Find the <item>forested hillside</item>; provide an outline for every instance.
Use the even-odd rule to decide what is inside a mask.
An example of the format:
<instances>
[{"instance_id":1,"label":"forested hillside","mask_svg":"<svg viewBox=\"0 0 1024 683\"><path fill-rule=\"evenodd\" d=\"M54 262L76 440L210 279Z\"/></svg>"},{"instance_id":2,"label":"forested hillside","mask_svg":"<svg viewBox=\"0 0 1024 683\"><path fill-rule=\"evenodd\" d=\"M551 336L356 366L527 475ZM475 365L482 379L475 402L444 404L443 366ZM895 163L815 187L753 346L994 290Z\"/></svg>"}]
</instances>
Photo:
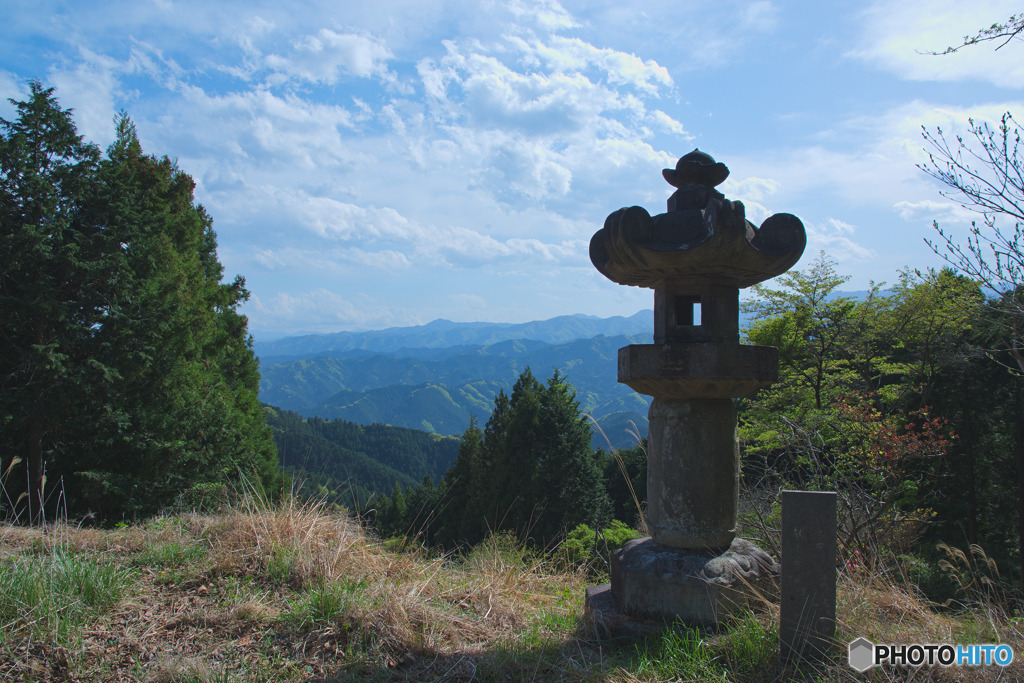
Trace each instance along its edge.
<instances>
[{"instance_id":1,"label":"forested hillside","mask_svg":"<svg viewBox=\"0 0 1024 683\"><path fill-rule=\"evenodd\" d=\"M305 494L352 507L362 507L376 494L391 493L396 485L406 487L422 483L427 476L438 482L454 461L459 448L459 439L415 430L378 424L363 426L342 420L306 419L296 413L265 406L267 421L273 431L283 472L292 477L297 489Z\"/></svg>"},{"instance_id":2,"label":"forested hillside","mask_svg":"<svg viewBox=\"0 0 1024 683\"><path fill-rule=\"evenodd\" d=\"M615 447L630 447L636 440L625 430L632 422L641 435L646 434L646 414L650 399L617 382L617 349L631 343L649 343L650 333L629 337L596 337L555 345L539 341L515 340L467 350L439 359L379 354L352 358L319 357L262 366L261 401L307 415L342 419L364 424L379 422L446 434L460 434L469 426L471 415L481 418L489 413L495 396L502 389L509 390L525 367L558 371L575 387L582 411L596 418ZM594 442L599 446L608 446L602 435Z\"/></svg>"}]
</instances>

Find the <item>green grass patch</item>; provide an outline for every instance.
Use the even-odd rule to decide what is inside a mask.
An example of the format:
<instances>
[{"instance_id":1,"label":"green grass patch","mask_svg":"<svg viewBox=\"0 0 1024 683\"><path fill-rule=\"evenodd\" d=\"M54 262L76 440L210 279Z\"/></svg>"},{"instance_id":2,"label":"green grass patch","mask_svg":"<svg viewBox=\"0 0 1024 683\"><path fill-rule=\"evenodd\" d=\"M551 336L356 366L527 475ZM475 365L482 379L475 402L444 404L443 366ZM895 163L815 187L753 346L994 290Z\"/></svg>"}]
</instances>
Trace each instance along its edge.
<instances>
[{"instance_id":1,"label":"green grass patch","mask_svg":"<svg viewBox=\"0 0 1024 683\"><path fill-rule=\"evenodd\" d=\"M637 657L634 665L636 672L645 675L652 675L659 680L714 680L722 678L725 674L716 664L716 654L700 629L677 623L643 645L638 645L636 649Z\"/></svg>"},{"instance_id":2,"label":"green grass patch","mask_svg":"<svg viewBox=\"0 0 1024 683\"><path fill-rule=\"evenodd\" d=\"M61 549L47 555L19 558L0 566L0 629L19 631L28 631L30 636L63 640L70 638L76 629L119 602L133 582L133 572L114 563L73 555Z\"/></svg>"},{"instance_id":3,"label":"green grass patch","mask_svg":"<svg viewBox=\"0 0 1024 683\"><path fill-rule=\"evenodd\" d=\"M205 547L193 544L174 542L156 544L138 553L133 559L135 565L148 566L156 568L175 568L190 564L205 557L208 551Z\"/></svg>"},{"instance_id":4,"label":"green grass patch","mask_svg":"<svg viewBox=\"0 0 1024 683\"><path fill-rule=\"evenodd\" d=\"M341 621L357 604L360 590L366 585L363 581L347 581L324 582L314 586L291 602L288 609L281 618L286 622L303 629L314 629L326 627Z\"/></svg>"},{"instance_id":5,"label":"green grass patch","mask_svg":"<svg viewBox=\"0 0 1024 683\"><path fill-rule=\"evenodd\" d=\"M296 563L296 558L294 549L274 544L265 560L263 570L264 575L272 584L285 585L291 582Z\"/></svg>"},{"instance_id":6,"label":"green grass patch","mask_svg":"<svg viewBox=\"0 0 1024 683\"><path fill-rule=\"evenodd\" d=\"M767 627L759 622L752 612L748 612L744 617L735 622L723 638L720 646L724 660L733 674L745 677L751 677L775 670L778 664L778 623L773 620Z\"/></svg>"}]
</instances>

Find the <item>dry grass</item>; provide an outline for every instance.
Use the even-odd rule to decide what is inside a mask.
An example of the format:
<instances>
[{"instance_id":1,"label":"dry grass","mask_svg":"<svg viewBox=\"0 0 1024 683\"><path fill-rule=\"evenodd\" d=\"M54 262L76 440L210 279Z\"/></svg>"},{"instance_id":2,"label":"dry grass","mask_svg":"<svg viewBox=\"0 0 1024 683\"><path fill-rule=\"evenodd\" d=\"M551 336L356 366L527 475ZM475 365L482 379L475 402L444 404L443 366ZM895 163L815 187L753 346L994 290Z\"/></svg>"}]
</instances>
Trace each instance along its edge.
<instances>
[{"instance_id":1,"label":"dry grass","mask_svg":"<svg viewBox=\"0 0 1024 683\"><path fill-rule=\"evenodd\" d=\"M739 654L777 631L778 610L771 605L739 626L688 641L702 657L698 667L673 639L618 643L594 639L582 619L583 590L592 580L583 572L560 572L498 535L463 557L441 556L418 546L395 552L365 533L355 521L315 505L288 501L272 509L253 501L215 516L182 515L115 530L79 529L60 525L41 530L0 526L0 566L57 552L132 568L131 587L119 603L68 638L30 632L25 620L1 625L0 680L197 682L210 681L443 680L698 680L863 680L846 666L844 651L834 662L802 673L781 671L773 660L744 662ZM839 588L839 643L862 635L877 642L1007 642L1021 653L1022 636L1012 619L979 611L960 615L943 614L894 583L844 575ZM995 680L1000 670L875 670L867 677L872 680ZM1002 673L1005 681L1021 677L1021 669Z\"/></svg>"}]
</instances>

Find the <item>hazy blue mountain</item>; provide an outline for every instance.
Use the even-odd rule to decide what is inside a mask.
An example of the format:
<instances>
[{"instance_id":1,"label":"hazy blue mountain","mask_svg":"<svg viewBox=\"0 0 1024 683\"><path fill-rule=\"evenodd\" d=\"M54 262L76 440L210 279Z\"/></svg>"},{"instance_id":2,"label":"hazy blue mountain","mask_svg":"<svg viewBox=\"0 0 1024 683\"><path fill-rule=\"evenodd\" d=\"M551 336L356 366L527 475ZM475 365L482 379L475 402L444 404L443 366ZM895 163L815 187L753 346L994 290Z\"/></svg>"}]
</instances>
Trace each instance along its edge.
<instances>
[{"instance_id":1,"label":"hazy blue mountain","mask_svg":"<svg viewBox=\"0 0 1024 683\"><path fill-rule=\"evenodd\" d=\"M257 356L268 362L276 362L288 358L319 356L349 357L367 353L377 354L408 351L414 349L444 349L452 347L467 347L486 346L509 340L535 340L555 344L602 335L611 336L646 334L653 335L653 311L646 310L629 317L617 316L606 318L582 315L561 316L547 320L519 324L501 323L461 323L444 320L436 320L426 325L360 332L343 332L293 337L267 342L256 341L254 345Z\"/></svg>"},{"instance_id":2,"label":"hazy blue mountain","mask_svg":"<svg viewBox=\"0 0 1024 683\"><path fill-rule=\"evenodd\" d=\"M376 355L341 358L323 356L261 366L261 401L306 415L342 419L362 424L383 423L445 434L461 434L475 415L482 424L489 417L496 393L502 388L508 392L524 368L530 366L537 378L548 379L557 368L576 389L581 408L603 424L613 414L628 414L614 418L606 432L613 445L631 445L634 440L625 433L625 426L631 419L645 436L649 400L617 382L617 351L621 346L649 341L649 333L632 336L594 337L556 345L534 340L513 340L467 350L439 359L424 359L410 356ZM604 438L596 438L595 445L608 446Z\"/></svg>"}]
</instances>

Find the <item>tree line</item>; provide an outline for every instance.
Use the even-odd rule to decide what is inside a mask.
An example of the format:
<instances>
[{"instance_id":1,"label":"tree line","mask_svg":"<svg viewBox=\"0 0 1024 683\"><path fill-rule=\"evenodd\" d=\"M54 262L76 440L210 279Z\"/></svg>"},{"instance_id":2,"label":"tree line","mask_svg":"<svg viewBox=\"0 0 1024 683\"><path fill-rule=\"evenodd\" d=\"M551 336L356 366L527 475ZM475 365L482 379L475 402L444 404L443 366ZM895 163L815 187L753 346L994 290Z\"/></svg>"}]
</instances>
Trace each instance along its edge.
<instances>
[{"instance_id":1,"label":"tree line","mask_svg":"<svg viewBox=\"0 0 1024 683\"><path fill-rule=\"evenodd\" d=\"M642 444L614 455L591 446L591 419L581 413L574 389L557 370L545 384L539 381L528 367L521 373L509 395L501 389L494 400L494 409L482 430L475 422L463 433L456 461L437 485L428 478L418 487L395 486L390 497L381 497L369 512L381 534L415 536L423 542L452 548L472 546L496 531L512 531L524 542L539 547L551 547L580 525L600 530L617 518L634 525L639 513L638 506L646 494L646 459ZM636 497L629 490L630 483L635 487Z\"/></svg>"},{"instance_id":2,"label":"tree line","mask_svg":"<svg viewBox=\"0 0 1024 683\"><path fill-rule=\"evenodd\" d=\"M755 318L746 333L748 342L778 347L780 358L780 380L740 403L740 432L747 486L779 484L806 489L826 489L839 491L841 525L839 541L844 552L888 567L912 557L927 562L936 560L936 544L941 541L959 548L977 544L1021 582L1021 534L1024 529L1024 386L1006 330L1011 314L1000 297L987 296L977 281L948 270L922 272L905 271L889 290L876 285L860 301L837 294L846 277L836 274L835 263L822 254L808 270L788 272L770 285L758 285L748 308Z\"/></svg>"},{"instance_id":3,"label":"tree line","mask_svg":"<svg viewBox=\"0 0 1024 683\"><path fill-rule=\"evenodd\" d=\"M0 119L0 461L0 509L6 515L35 523L60 511L70 515L93 514L103 520L153 513L192 488L244 480L268 493L280 485L276 450L257 397L258 369L245 319L236 309L248 296L243 277L224 283L211 217L193 199L194 181L171 160L144 154L133 123L124 112L116 120L116 139L104 153L78 135L69 109L62 109L52 91L33 80L26 101L12 101L18 111L15 120Z\"/></svg>"}]
</instances>

